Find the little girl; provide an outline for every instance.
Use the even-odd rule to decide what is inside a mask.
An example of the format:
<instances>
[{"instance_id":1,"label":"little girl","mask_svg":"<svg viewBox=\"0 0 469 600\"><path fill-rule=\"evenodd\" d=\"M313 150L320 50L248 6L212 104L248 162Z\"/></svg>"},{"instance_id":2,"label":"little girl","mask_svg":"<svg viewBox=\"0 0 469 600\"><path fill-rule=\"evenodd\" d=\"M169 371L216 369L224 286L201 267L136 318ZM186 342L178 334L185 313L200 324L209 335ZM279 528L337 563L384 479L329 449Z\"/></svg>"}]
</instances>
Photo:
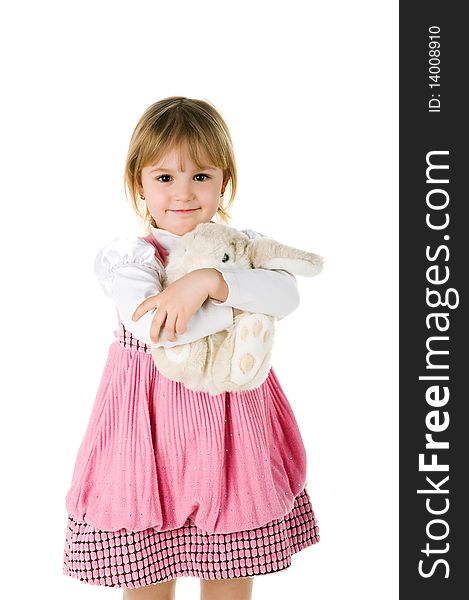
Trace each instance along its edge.
<instances>
[{"instance_id":1,"label":"little girl","mask_svg":"<svg viewBox=\"0 0 469 600\"><path fill-rule=\"evenodd\" d=\"M123 598L174 599L176 578L184 576L200 577L202 600L229 599L250 600L254 576L288 569L293 554L319 541L318 528L306 487L306 455L300 431L288 401L272 368L265 382L255 389L214 395L190 390L181 383L165 378L154 365L151 346L170 347L188 343L229 327L241 311L258 312L282 319L298 307L299 299L295 276L284 270L255 269L227 271L199 267L162 290L161 281L169 252L181 242L181 236L215 217L227 224L236 189L236 169L230 133L222 117L209 102L171 96L152 105L143 114L132 135L125 168L125 182L135 212L147 226L145 237L118 237L100 250L95 261L95 273L104 291L116 304L118 322L87 429L77 456L70 488L65 499L68 514L63 573L87 583L124 589ZM231 189L229 202L224 202L227 184ZM262 235L245 229L250 238Z\"/></svg>"}]
</instances>

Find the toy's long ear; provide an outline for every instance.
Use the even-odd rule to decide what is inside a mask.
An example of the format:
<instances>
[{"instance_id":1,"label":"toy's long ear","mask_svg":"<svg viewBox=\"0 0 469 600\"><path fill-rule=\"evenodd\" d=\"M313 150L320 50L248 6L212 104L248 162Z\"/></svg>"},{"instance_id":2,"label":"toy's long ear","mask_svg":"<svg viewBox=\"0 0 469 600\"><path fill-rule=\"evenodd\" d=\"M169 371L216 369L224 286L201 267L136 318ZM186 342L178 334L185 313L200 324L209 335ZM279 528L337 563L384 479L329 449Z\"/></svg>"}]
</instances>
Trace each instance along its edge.
<instances>
[{"instance_id":1,"label":"toy's long ear","mask_svg":"<svg viewBox=\"0 0 469 600\"><path fill-rule=\"evenodd\" d=\"M315 276L321 272L323 264L323 257L288 246L281 244L270 238L262 237L250 241L248 247L248 253L252 268L277 269L286 270L294 274L306 276Z\"/></svg>"},{"instance_id":2,"label":"toy's long ear","mask_svg":"<svg viewBox=\"0 0 469 600\"><path fill-rule=\"evenodd\" d=\"M234 249L235 257L235 261L242 259L248 252L248 248L249 240L248 236L243 234L233 239L231 243Z\"/></svg>"}]
</instances>

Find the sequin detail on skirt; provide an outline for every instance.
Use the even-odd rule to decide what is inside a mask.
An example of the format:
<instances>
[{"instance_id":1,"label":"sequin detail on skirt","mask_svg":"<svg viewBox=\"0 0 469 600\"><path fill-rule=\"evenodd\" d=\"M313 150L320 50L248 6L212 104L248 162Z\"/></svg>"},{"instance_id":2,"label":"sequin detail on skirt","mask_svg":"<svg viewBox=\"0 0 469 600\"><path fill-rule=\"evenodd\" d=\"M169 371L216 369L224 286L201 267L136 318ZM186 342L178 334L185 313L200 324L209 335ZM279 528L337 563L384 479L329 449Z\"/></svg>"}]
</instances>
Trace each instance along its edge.
<instances>
[{"instance_id":1,"label":"sequin detail on skirt","mask_svg":"<svg viewBox=\"0 0 469 600\"><path fill-rule=\"evenodd\" d=\"M205 533L188 520L181 528L158 532L151 528L136 532L128 532L124 529L116 532L100 531L85 523L79 523L69 514L67 526L63 573L86 583L110 587L133 589L147 585L159 583L183 576L190 576L210 580L254 576L278 571L289 568L293 554L319 541L319 530L307 490L305 489L295 498L292 510L286 515L255 529L229 533Z\"/></svg>"},{"instance_id":2,"label":"sequin detail on skirt","mask_svg":"<svg viewBox=\"0 0 469 600\"><path fill-rule=\"evenodd\" d=\"M183 384L166 378L157 370L148 347L137 340L120 323L115 342L111 344L86 431L76 458L73 476L66 498L66 511L78 522L85 522L102 531L140 531L153 527L160 531L178 529L190 518L193 524L208 533L227 533L248 530L284 516L292 508L294 499L306 485L306 452L292 408L272 368L265 382L255 389L211 395L186 389Z\"/></svg>"}]
</instances>

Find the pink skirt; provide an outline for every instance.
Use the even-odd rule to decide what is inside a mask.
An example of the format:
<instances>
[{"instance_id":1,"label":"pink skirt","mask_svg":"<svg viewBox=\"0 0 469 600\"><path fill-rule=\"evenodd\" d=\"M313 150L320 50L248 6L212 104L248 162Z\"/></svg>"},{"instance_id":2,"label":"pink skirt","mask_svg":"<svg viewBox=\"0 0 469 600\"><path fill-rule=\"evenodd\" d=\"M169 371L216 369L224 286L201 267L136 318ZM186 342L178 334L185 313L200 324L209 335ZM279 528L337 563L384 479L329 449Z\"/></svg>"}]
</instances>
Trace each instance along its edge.
<instances>
[{"instance_id":1,"label":"pink skirt","mask_svg":"<svg viewBox=\"0 0 469 600\"><path fill-rule=\"evenodd\" d=\"M208 579L255 575L288 567L293 553L318 541L318 528L306 487L306 455L298 425L272 368L264 384L255 389L214 395L189 390L181 383L167 379L156 369L149 347L136 340L120 322L111 346L87 429L77 455L71 485L66 497L68 517L63 573L91 583L116 587L138 587L184 575L192 575Z\"/></svg>"},{"instance_id":2,"label":"pink skirt","mask_svg":"<svg viewBox=\"0 0 469 600\"><path fill-rule=\"evenodd\" d=\"M85 523L78 523L70 515L68 519L64 556L63 573L86 583L105 586L130 589L163 582L182 576L190 576L205 579L222 579L253 576L275 572L288 568L293 554L319 541L319 532L308 494L305 488L295 499L293 508L286 516L254 529L224 534L207 534L191 523L189 518L181 528L161 532L151 528L138 532L108 532L100 531Z\"/></svg>"}]
</instances>

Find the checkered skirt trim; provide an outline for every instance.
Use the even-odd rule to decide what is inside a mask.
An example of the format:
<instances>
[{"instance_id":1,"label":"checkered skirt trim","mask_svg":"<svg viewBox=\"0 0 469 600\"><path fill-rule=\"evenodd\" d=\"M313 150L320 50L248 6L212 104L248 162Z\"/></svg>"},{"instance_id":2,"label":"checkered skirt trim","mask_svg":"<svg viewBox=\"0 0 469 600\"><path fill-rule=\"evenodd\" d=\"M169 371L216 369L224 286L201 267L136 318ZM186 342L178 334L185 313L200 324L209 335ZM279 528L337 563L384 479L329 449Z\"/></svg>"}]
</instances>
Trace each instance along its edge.
<instances>
[{"instance_id":1,"label":"checkered skirt trim","mask_svg":"<svg viewBox=\"0 0 469 600\"><path fill-rule=\"evenodd\" d=\"M188 519L181 528L159 532L152 528L137 532L127 532L124 528L116 532L100 531L85 523L77 522L72 516L68 516L64 554L63 573L86 583L110 587L131 589L167 581L182 576L190 576L208 580L244 577L271 573L289 568L293 554L319 541L319 530L307 490L305 489L295 498L293 508L287 515L254 529L224 534L211 534L203 532Z\"/></svg>"},{"instance_id":2,"label":"checkered skirt trim","mask_svg":"<svg viewBox=\"0 0 469 600\"><path fill-rule=\"evenodd\" d=\"M122 322L119 321L118 329L114 331L114 336L121 346L126 348L143 352L147 354L151 354L151 349L149 345L137 339L130 331L126 329Z\"/></svg>"}]
</instances>

